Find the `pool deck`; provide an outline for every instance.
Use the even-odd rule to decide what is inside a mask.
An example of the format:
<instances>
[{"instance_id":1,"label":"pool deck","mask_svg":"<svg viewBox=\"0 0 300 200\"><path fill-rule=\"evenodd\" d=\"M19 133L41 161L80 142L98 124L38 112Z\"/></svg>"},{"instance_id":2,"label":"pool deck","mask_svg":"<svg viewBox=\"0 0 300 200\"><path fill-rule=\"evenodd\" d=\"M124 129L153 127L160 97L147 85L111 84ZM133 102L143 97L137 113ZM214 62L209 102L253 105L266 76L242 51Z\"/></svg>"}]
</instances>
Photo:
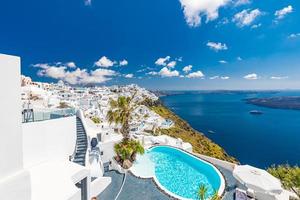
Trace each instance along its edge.
<instances>
[{"instance_id":1,"label":"pool deck","mask_svg":"<svg viewBox=\"0 0 300 200\"><path fill-rule=\"evenodd\" d=\"M137 200L141 199L146 200L173 200L173 199L159 190L155 184L152 179L141 179L134 176L130 173L128 173L122 190L117 200L133 200L137 199ZM112 182L98 197L99 200L115 200L116 197L121 187L124 178L124 174L121 174L115 171L109 171L104 174L104 176L108 176L112 178ZM221 172L226 180L226 184L225 193L222 199L225 200L234 200L234 193L236 186L237 182L230 171L221 167L216 166Z\"/></svg>"}]
</instances>

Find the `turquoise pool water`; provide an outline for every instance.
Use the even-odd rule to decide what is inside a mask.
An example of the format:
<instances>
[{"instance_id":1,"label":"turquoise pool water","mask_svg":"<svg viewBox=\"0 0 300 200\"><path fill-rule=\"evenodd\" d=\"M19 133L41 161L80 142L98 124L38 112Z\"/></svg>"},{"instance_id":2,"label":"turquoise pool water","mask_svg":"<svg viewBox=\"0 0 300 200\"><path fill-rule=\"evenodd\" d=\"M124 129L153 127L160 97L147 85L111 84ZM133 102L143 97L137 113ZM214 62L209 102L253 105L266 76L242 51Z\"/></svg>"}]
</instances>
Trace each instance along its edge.
<instances>
[{"instance_id":1,"label":"turquoise pool water","mask_svg":"<svg viewBox=\"0 0 300 200\"><path fill-rule=\"evenodd\" d=\"M161 188L167 192L171 192L171 195L180 197L183 199L197 199L197 193L200 185L203 184L207 187L207 197L210 197L216 190L220 195L222 192L222 184L224 189L224 181L220 174L215 167L210 164L195 157L185 152L178 149L166 146L158 146L152 148L146 152L143 156L138 157L137 162L134 167L133 173L137 175L145 173L149 174L143 176L152 176L148 173L154 173L153 176L155 180ZM155 169L148 169L152 167Z\"/></svg>"}]
</instances>

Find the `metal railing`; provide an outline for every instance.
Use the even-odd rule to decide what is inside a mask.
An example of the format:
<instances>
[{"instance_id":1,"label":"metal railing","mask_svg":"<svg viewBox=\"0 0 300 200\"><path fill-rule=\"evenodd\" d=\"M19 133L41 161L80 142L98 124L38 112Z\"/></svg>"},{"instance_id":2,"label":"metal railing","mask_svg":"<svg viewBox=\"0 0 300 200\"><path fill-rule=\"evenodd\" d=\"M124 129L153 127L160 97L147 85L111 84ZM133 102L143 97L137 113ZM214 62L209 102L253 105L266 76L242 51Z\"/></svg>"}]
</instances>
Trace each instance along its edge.
<instances>
[{"instance_id":1,"label":"metal railing","mask_svg":"<svg viewBox=\"0 0 300 200\"><path fill-rule=\"evenodd\" d=\"M49 120L54 119L66 117L70 116L74 116L76 113L76 112L75 108L69 108L65 109L60 109L48 111L36 111L32 109L24 109L22 112L22 123L34 122L41 121Z\"/></svg>"}]
</instances>

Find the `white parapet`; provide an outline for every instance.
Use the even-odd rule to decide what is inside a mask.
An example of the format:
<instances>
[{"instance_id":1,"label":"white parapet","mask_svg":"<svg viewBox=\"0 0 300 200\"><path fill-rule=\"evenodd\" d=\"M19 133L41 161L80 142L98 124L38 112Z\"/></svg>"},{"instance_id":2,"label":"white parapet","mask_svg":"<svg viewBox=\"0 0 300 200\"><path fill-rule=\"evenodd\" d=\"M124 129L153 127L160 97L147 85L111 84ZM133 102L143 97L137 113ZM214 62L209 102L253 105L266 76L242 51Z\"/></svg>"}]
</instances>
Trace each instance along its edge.
<instances>
[{"instance_id":1,"label":"white parapet","mask_svg":"<svg viewBox=\"0 0 300 200\"><path fill-rule=\"evenodd\" d=\"M0 80L0 89L1 93L0 106L1 113L0 118L0 156L1 160L0 165L0 200L6 200L17 199L28 200L31 198L30 189L30 179L28 171L25 170L23 166L22 132L21 125L21 86L20 63L20 58L18 57L0 54L0 67L3 75Z\"/></svg>"}]
</instances>

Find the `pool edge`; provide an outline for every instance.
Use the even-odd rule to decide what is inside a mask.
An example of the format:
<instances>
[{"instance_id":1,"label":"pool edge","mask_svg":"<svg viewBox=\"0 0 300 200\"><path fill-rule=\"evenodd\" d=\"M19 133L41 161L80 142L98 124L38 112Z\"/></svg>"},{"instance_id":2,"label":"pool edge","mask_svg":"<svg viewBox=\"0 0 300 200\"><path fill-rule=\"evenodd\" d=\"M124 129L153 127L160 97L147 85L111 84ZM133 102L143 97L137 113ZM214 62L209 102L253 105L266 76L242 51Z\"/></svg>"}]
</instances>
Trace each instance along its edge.
<instances>
[{"instance_id":1,"label":"pool edge","mask_svg":"<svg viewBox=\"0 0 300 200\"><path fill-rule=\"evenodd\" d=\"M192 156L197 159L209 165L216 171L220 178L220 186L218 191L218 195L221 197L224 195L225 191L226 182L224 176L216 166L208 161L204 160L193 153L180 148L168 145L155 145L150 147L147 149L151 149L157 147L167 147L175 149L181 151L181 152L190 155L188 156ZM159 190L170 197L180 200L193 200L191 199L182 197L173 193L160 184L155 175L147 177L139 176L135 174L129 169L129 172L134 176L138 178L145 179L151 179L155 184Z\"/></svg>"}]
</instances>

